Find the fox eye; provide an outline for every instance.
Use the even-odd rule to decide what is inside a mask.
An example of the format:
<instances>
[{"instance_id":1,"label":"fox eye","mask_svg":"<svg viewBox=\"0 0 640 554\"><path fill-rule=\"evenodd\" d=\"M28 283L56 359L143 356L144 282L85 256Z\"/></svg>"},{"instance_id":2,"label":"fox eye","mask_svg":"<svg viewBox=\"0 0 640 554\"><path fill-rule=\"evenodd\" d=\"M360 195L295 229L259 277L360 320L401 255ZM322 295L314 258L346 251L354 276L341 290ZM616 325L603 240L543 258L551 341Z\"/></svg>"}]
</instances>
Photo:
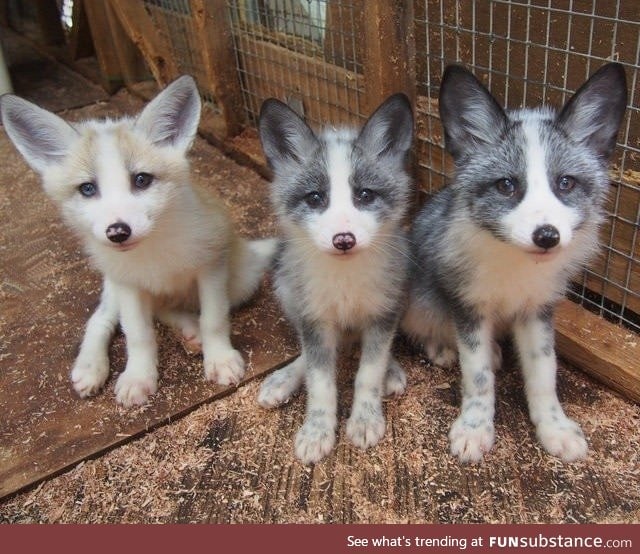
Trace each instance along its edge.
<instances>
[{"instance_id":1,"label":"fox eye","mask_svg":"<svg viewBox=\"0 0 640 554\"><path fill-rule=\"evenodd\" d=\"M498 191L501 194L507 197L512 197L516 193L517 189L517 181L513 179L509 178L503 178L495 182L495 185Z\"/></svg>"},{"instance_id":2,"label":"fox eye","mask_svg":"<svg viewBox=\"0 0 640 554\"><path fill-rule=\"evenodd\" d=\"M558 179L557 184L557 190L562 193L567 193L571 191L575 187L577 183L576 179L570 176L563 176Z\"/></svg>"},{"instance_id":3,"label":"fox eye","mask_svg":"<svg viewBox=\"0 0 640 554\"><path fill-rule=\"evenodd\" d=\"M92 182L86 182L78 185L78 190L82 196L89 198L94 196L98 193L98 188L96 184Z\"/></svg>"},{"instance_id":4,"label":"fox eye","mask_svg":"<svg viewBox=\"0 0 640 554\"><path fill-rule=\"evenodd\" d=\"M143 190L149 187L152 183L154 178L152 174L142 172L141 173L135 174L133 178L133 183L134 187L138 189Z\"/></svg>"},{"instance_id":5,"label":"fox eye","mask_svg":"<svg viewBox=\"0 0 640 554\"><path fill-rule=\"evenodd\" d=\"M364 188L356 192L356 198L357 202L363 205L367 205L372 203L376 197L376 193L370 189Z\"/></svg>"},{"instance_id":6,"label":"fox eye","mask_svg":"<svg viewBox=\"0 0 640 554\"><path fill-rule=\"evenodd\" d=\"M319 191L312 191L305 196L304 199L307 204L310 208L318 208L322 207L325 203L326 198L324 193Z\"/></svg>"}]
</instances>

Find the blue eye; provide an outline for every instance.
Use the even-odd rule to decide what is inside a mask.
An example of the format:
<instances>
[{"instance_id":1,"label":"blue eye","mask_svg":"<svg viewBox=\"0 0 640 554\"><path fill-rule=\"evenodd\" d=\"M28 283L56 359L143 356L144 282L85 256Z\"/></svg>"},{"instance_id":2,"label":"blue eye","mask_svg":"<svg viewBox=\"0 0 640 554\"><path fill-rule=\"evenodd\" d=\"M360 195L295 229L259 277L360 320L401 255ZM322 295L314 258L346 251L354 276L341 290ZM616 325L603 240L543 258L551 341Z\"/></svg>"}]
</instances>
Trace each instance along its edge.
<instances>
[{"instance_id":1,"label":"blue eye","mask_svg":"<svg viewBox=\"0 0 640 554\"><path fill-rule=\"evenodd\" d=\"M149 187L152 183L154 179L154 176L148 173L141 172L133 176L133 186L138 189L143 190Z\"/></svg>"},{"instance_id":2,"label":"blue eye","mask_svg":"<svg viewBox=\"0 0 640 554\"><path fill-rule=\"evenodd\" d=\"M499 180L494 183L498 191L501 194L507 197L511 197L516 193L517 189L517 181L509 178L505 178Z\"/></svg>"},{"instance_id":3,"label":"blue eye","mask_svg":"<svg viewBox=\"0 0 640 554\"><path fill-rule=\"evenodd\" d=\"M577 183L574 177L568 176L563 176L558 179L557 186L557 190L563 193L567 193L571 191L575 187Z\"/></svg>"},{"instance_id":4,"label":"blue eye","mask_svg":"<svg viewBox=\"0 0 640 554\"><path fill-rule=\"evenodd\" d=\"M96 184L91 182L86 182L78 186L78 190L82 196L89 198L94 196L98 193L98 188Z\"/></svg>"}]
</instances>

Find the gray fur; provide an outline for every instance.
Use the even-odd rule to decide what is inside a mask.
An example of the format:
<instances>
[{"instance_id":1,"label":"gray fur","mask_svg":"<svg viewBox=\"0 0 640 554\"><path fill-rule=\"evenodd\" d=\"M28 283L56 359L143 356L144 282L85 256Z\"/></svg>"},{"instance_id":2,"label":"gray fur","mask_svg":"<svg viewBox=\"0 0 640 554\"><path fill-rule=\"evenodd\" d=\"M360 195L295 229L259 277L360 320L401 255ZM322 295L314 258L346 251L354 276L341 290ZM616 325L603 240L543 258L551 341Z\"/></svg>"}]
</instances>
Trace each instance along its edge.
<instances>
[{"instance_id":1,"label":"gray fur","mask_svg":"<svg viewBox=\"0 0 640 554\"><path fill-rule=\"evenodd\" d=\"M266 100L261 109L260 134L265 153L275 175L272 187L272 202L284 235L275 270L275 289L286 314L298 333L302 348L301 357L264 381L258 400L262 406L272 407L287 401L304 382L307 392L307 415L296 439L296 455L305 463L317 462L331 450L334 444L337 413L336 353L343 336L354 332L362 337L362 355L356 380L353 407L347 426L347 435L354 444L363 448L375 445L384 434L385 424L381 400L383 393L398 394L404 390L406 379L401 368L390 356L390 347L404 302L409 254L409 246L402 224L409 205L410 181L405 166L412 139L413 118L408 100L404 95L394 95L383 103L359 132L347 129L329 130L316 135L296 113L275 99ZM335 233L353 233L358 251L349 258L335 262L337 253L319 243L316 235L335 223ZM355 220L369 223L357 230Z\"/></svg>"},{"instance_id":2,"label":"gray fur","mask_svg":"<svg viewBox=\"0 0 640 554\"><path fill-rule=\"evenodd\" d=\"M564 415L555 394L555 360L553 348L553 304L564 292L569 277L596 250L598 225L602 219L604 197L609 183L607 166L626 104L626 80L620 64L607 64L582 86L559 113L547 107L506 112L475 77L462 67L450 66L444 73L440 94L440 108L446 147L456 162L453 183L440 192L418 213L411 232L411 257L418 262L411 267L409 307L402 323L404 330L424 344L426 351L436 353L452 347L459 351L461 358L463 401L461 415L450 431L451 451L463 461L478 461L493 444L493 401L492 338L506 328L513 326L527 386L531 417L538 429L538 436L547 450L567 461L583 456L587 448L578 426ZM571 217L571 227L563 232L570 237L543 262L535 262L527 257L525 240L514 234L510 214L538 195L557 199L557 212L566 211ZM527 163L534 148L545 157L533 174ZM567 175L576 186L562 191ZM492 263L491 257L504 257L506 264ZM504 178L514 187L504 194ZM548 223L546 214L541 214L540 224ZM573 439L562 433L570 428ZM532 128L537 136L533 144ZM527 182L531 174L536 182Z\"/></svg>"}]
</instances>

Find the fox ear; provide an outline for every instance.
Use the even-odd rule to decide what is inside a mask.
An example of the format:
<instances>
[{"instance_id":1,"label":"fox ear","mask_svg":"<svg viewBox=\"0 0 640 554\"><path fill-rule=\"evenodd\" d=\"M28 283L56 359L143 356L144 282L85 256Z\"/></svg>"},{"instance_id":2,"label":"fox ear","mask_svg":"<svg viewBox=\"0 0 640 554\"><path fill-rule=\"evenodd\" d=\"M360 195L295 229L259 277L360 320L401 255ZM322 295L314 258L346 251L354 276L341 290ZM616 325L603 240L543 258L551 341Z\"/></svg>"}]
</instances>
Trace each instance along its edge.
<instances>
[{"instance_id":1,"label":"fox ear","mask_svg":"<svg viewBox=\"0 0 640 554\"><path fill-rule=\"evenodd\" d=\"M145 132L154 144L161 145L174 146L186 151L191 144L196 134L200 118L201 104L199 93L194 79L190 76L184 75L171 83L161 92L145 107L136 120L135 127Z\"/></svg>"},{"instance_id":2,"label":"fox ear","mask_svg":"<svg viewBox=\"0 0 640 554\"><path fill-rule=\"evenodd\" d=\"M473 149L479 144L496 142L505 128L507 119L504 111L483 84L469 71L459 65L451 65L446 68L442 78L439 96L439 107L441 119L444 129L445 146L448 152L455 158Z\"/></svg>"},{"instance_id":3,"label":"fox ear","mask_svg":"<svg viewBox=\"0 0 640 554\"><path fill-rule=\"evenodd\" d=\"M264 153L271 167L276 171L283 165L291 162L300 163L315 152L319 145L319 141L309 126L290 108L282 102L274 98L269 98L262 103L259 119L259 131Z\"/></svg>"},{"instance_id":4,"label":"fox ear","mask_svg":"<svg viewBox=\"0 0 640 554\"><path fill-rule=\"evenodd\" d=\"M391 96L382 103L369 118L362 129L356 141L356 145L364 152L378 157L389 156L402 162L411 146L413 138L413 115L410 102L406 95L399 93Z\"/></svg>"},{"instance_id":5,"label":"fox ear","mask_svg":"<svg viewBox=\"0 0 640 554\"><path fill-rule=\"evenodd\" d=\"M615 148L618 131L621 122L627 105L627 88L625 72L623 66L617 63L610 63L605 65L590 77L569 100L562 110L557 119L572 140L583 143L597 152L599 156L608 159Z\"/></svg>"},{"instance_id":6,"label":"fox ear","mask_svg":"<svg viewBox=\"0 0 640 554\"><path fill-rule=\"evenodd\" d=\"M35 171L42 173L50 166L60 162L67 153L71 144L79 136L74 128L60 117L31 103L15 95L7 94L0 98L0 109L5 130L10 139L28 163Z\"/></svg>"}]
</instances>

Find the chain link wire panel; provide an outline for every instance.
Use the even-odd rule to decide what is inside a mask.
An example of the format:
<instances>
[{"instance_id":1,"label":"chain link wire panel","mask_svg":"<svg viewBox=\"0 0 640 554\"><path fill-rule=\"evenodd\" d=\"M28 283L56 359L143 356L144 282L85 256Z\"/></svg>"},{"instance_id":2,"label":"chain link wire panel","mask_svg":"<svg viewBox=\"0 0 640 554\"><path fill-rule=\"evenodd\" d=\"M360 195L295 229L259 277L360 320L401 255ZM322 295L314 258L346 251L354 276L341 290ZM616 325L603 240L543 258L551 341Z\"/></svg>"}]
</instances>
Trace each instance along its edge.
<instances>
[{"instance_id":1,"label":"chain link wire panel","mask_svg":"<svg viewBox=\"0 0 640 554\"><path fill-rule=\"evenodd\" d=\"M612 160L611 187L608 197L606 223L601 234L602 253L573 285L570 297L592 311L640 333L640 95L638 88L640 53L640 6L636 0L601 1L597 0L418 0L415 4L418 95L417 110L418 127L416 148L421 181L429 193L443 186L452 169L452 162L444 152L442 131L438 114L438 91L443 70L449 63L462 63L473 71L489 88L503 105L514 108L545 103L561 106L591 74L608 61L617 61L625 65L629 87L629 106L619 134L619 143Z\"/></svg>"},{"instance_id":2,"label":"chain link wire panel","mask_svg":"<svg viewBox=\"0 0 640 554\"><path fill-rule=\"evenodd\" d=\"M574 282L570 296L587 308L640 333L640 99L638 89L640 54L640 11L637 0L415 0L415 15L417 115L416 158L419 184L430 194L443 186L452 169L451 159L444 153L437 98L441 75L448 63L466 64L490 89L502 104L511 108L549 103L560 107L600 65L614 59L626 67L629 86L629 105L619 136L619 144L613 157L606 223L601 234L601 256ZM246 121L256 123L262 100L275 96L291 105L313 125L362 123L365 107L363 16L367 7L365 0L227 0L226 9L231 26ZM193 74L200 83L205 82L202 56L188 0L144 0L158 30L167 37L180 72ZM211 103L216 101L205 91L202 99Z\"/></svg>"},{"instance_id":3,"label":"chain link wire panel","mask_svg":"<svg viewBox=\"0 0 640 554\"><path fill-rule=\"evenodd\" d=\"M311 0L228 0L228 6L232 28L245 109L249 120L256 122L261 104L267 97L275 97L288 103L313 125L359 123L363 118L361 107L364 90L362 74L362 11L367 3L363 0L325 1Z\"/></svg>"},{"instance_id":4,"label":"chain link wire panel","mask_svg":"<svg viewBox=\"0 0 640 554\"><path fill-rule=\"evenodd\" d=\"M194 77L198 84L202 100L215 110L215 99L211 91L207 90L206 71L202 54L203 46L200 42L189 0L144 0L144 4L153 21L155 28L166 38L171 51L171 55L177 66L180 74L188 74Z\"/></svg>"}]
</instances>

